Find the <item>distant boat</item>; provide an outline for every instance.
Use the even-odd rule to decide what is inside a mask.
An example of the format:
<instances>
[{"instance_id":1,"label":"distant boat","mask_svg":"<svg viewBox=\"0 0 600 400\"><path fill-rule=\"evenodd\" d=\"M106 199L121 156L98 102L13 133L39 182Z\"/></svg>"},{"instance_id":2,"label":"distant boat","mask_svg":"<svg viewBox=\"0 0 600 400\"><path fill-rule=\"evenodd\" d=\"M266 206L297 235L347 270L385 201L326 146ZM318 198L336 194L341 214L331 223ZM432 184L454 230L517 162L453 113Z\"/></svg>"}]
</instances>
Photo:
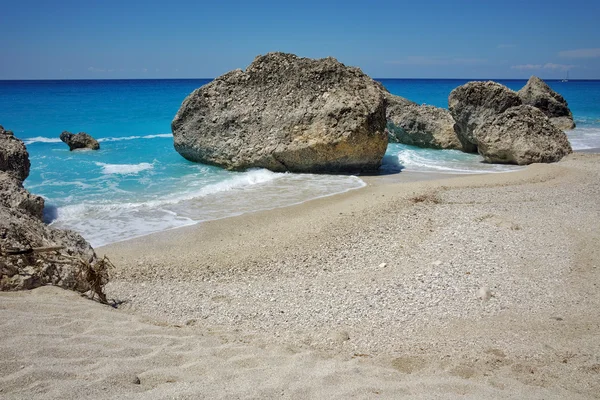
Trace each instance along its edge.
<instances>
[{"instance_id":1,"label":"distant boat","mask_svg":"<svg viewBox=\"0 0 600 400\"><path fill-rule=\"evenodd\" d=\"M564 80L563 78L561 82L568 82L569 80L569 73L567 70L566 74L566 78Z\"/></svg>"}]
</instances>

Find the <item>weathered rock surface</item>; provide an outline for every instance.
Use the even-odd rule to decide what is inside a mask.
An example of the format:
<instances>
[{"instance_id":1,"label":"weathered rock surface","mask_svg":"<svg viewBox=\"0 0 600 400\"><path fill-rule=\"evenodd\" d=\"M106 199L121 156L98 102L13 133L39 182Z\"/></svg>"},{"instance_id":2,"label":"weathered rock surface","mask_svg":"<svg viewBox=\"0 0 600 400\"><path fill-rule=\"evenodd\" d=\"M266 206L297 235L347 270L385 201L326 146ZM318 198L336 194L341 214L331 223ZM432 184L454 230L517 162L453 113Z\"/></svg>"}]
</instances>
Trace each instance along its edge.
<instances>
[{"instance_id":1,"label":"weathered rock surface","mask_svg":"<svg viewBox=\"0 0 600 400\"><path fill-rule=\"evenodd\" d=\"M519 96L524 104L533 106L541 110L551 121L555 125L560 129L567 130L576 128L571 110L570 110L566 101L561 95L554 91L541 79L533 75L527 83L518 93Z\"/></svg>"},{"instance_id":2,"label":"weathered rock surface","mask_svg":"<svg viewBox=\"0 0 600 400\"><path fill-rule=\"evenodd\" d=\"M427 148L440 149L462 149L462 145L456 134L454 127L454 121L448 110L428 105L420 105L399 96L392 95L388 93L386 96L388 101L387 112L387 128L389 141Z\"/></svg>"},{"instance_id":3,"label":"weathered rock surface","mask_svg":"<svg viewBox=\"0 0 600 400\"><path fill-rule=\"evenodd\" d=\"M29 162L28 155L22 142L11 135L8 139L6 134L0 134L0 157L2 161L0 173L0 290L11 290L30 289L47 284L51 284L83 292L90 290L89 271L83 269L79 259L94 265L97 261L96 254L89 244L79 235L73 232L55 229L43 223L42 218L44 203L43 198L33 195L23 188L23 180L28 176ZM61 249L48 252L33 251L34 248L62 247ZM101 274L98 278L101 284L106 283L107 276Z\"/></svg>"},{"instance_id":4,"label":"weathered rock surface","mask_svg":"<svg viewBox=\"0 0 600 400\"><path fill-rule=\"evenodd\" d=\"M0 170L9 174L15 178L23 181L29 175L30 163L27 150L23 142L13 136L13 132L5 130L1 125L0 127L0 147L3 151L0 151Z\"/></svg>"},{"instance_id":5,"label":"weathered rock surface","mask_svg":"<svg viewBox=\"0 0 600 400\"><path fill-rule=\"evenodd\" d=\"M559 161L563 157L572 152L567 136L564 132L552 124L542 111L529 105L521 105L509 109L494 118L488 120L476 128L474 133L479 152L487 163L506 163L522 165L534 163L546 163Z\"/></svg>"},{"instance_id":6,"label":"weathered rock surface","mask_svg":"<svg viewBox=\"0 0 600 400\"><path fill-rule=\"evenodd\" d=\"M99 150L100 146L97 140L90 135L84 132L82 132L75 134L65 131L63 131L60 136L60 140L67 144L71 151L78 149L86 149Z\"/></svg>"},{"instance_id":7,"label":"weathered rock surface","mask_svg":"<svg viewBox=\"0 0 600 400\"><path fill-rule=\"evenodd\" d=\"M348 67L331 58L315 60L282 53L270 53L264 56L258 56L245 71L235 70L194 91L184 101L172 123L175 149L186 159L237 170L255 167L263 167L275 171L314 172L335 172L373 170L378 168L387 147L385 101L381 86L356 68Z\"/></svg>"},{"instance_id":8,"label":"weathered rock surface","mask_svg":"<svg viewBox=\"0 0 600 400\"><path fill-rule=\"evenodd\" d=\"M522 104L521 100L517 93L502 85L491 81L486 82L470 82L453 90L450 94L449 99L449 109L451 114L455 121L455 129L458 137L463 145L464 151L471 152L477 152L477 145L474 135L474 131L487 120L495 117L511 107L517 106Z\"/></svg>"}]
</instances>

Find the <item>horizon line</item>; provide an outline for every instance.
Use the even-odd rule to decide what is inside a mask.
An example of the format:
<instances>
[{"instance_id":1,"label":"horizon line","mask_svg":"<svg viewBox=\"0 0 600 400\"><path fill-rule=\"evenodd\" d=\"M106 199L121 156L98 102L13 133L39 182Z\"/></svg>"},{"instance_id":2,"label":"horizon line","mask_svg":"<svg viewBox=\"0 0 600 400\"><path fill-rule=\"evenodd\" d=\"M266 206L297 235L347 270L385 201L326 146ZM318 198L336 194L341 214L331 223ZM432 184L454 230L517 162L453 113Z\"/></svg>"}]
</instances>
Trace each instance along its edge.
<instances>
[{"instance_id":1,"label":"horizon line","mask_svg":"<svg viewBox=\"0 0 600 400\"><path fill-rule=\"evenodd\" d=\"M141 81L160 80L214 80L219 77L214 78L37 78L15 79L0 79L0 82L14 82L19 81L23 82L44 81L126 81L137 80ZM383 78L377 77L371 79L378 80L493 80L527 80L530 78L478 78L474 77L466 78L407 78L389 77ZM586 79L568 79L568 81L600 81L600 78L588 78ZM565 78L539 78L548 81L561 81Z\"/></svg>"}]
</instances>

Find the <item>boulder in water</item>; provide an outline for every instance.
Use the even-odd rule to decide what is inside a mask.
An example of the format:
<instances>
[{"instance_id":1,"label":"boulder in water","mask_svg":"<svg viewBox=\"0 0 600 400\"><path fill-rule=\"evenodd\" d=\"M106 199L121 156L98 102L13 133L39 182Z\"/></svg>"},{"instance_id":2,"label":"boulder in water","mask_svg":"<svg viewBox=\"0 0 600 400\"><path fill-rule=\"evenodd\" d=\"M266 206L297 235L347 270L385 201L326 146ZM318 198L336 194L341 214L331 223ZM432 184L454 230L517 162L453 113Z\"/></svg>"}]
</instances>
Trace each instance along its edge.
<instances>
[{"instance_id":1,"label":"boulder in water","mask_svg":"<svg viewBox=\"0 0 600 400\"><path fill-rule=\"evenodd\" d=\"M533 75L524 87L517 93L525 105L530 105L539 109L549 118L551 122L559 128L565 130L574 129L575 125L572 113L566 101L561 95L554 91L541 79Z\"/></svg>"},{"instance_id":2,"label":"boulder in water","mask_svg":"<svg viewBox=\"0 0 600 400\"><path fill-rule=\"evenodd\" d=\"M292 54L271 53L256 58L245 71L237 70L228 73L191 93L184 101L172 123L175 149L186 159L236 170L261 167L276 171L311 172L354 172L378 169L387 147L385 100L381 86L357 68L347 67L333 58L317 59L301 58Z\"/></svg>"},{"instance_id":3,"label":"boulder in water","mask_svg":"<svg viewBox=\"0 0 600 400\"><path fill-rule=\"evenodd\" d=\"M528 105L521 105L509 109L495 117L488 120L476 128L474 133L479 153L483 156L485 161L491 163L505 163L523 165L534 163L546 163L558 161L568 154L572 152L568 139L565 133L550 122L543 112L536 108Z\"/></svg>"},{"instance_id":4,"label":"boulder in water","mask_svg":"<svg viewBox=\"0 0 600 400\"><path fill-rule=\"evenodd\" d=\"M392 95L388 93L387 96L388 104L386 113L387 117L387 128L389 141L426 148L441 149L462 149L462 145L456 134L454 127L454 121L448 110L428 105L420 105L399 96Z\"/></svg>"},{"instance_id":5,"label":"boulder in water","mask_svg":"<svg viewBox=\"0 0 600 400\"><path fill-rule=\"evenodd\" d=\"M477 144L474 136L474 132L478 126L502 113L509 108L523 104L517 93L498 83L490 81L486 82L477 82L470 82L455 89L451 92L448 100L450 112L456 123L455 128L457 135L463 146L465 152L477 152Z\"/></svg>"},{"instance_id":6,"label":"boulder in water","mask_svg":"<svg viewBox=\"0 0 600 400\"><path fill-rule=\"evenodd\" d=\"M78 149L86 149L99 150L100 146L97 140L90 135L84 132L74 134L67 131L63 131L60 136L60 140L67 144L71 151Z\"/></svg>"}]
</instances>

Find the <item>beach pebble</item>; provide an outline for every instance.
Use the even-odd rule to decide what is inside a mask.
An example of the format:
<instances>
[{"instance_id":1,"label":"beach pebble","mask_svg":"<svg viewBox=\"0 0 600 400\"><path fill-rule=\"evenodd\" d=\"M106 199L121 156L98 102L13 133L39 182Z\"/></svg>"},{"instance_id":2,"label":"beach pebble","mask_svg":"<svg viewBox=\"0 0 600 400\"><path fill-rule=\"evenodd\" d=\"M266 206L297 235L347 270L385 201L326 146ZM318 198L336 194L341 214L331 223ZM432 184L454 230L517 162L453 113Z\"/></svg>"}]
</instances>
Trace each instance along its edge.
<instances>
[{"instance_id":1,"label":"beach pebble","mask_svg":"<svg viewBox=\"0 0 600 400\"><path fill-rule=\"evenodd\" d=\"M341 331L337 332L332 335L332 339L337 342L342 342L349 341L350 339L349 333L346 331Z\"/></svg>"},{"instance_id":2,"label":"beach pebble","mask_svg":"<svg viewBox=\"0 0 600 400\"><path fill-rule=\"evenodd\" d=\"M479 289L477 293L477 298L483 301L488 301L492 296L491 290L487 287L484 286Z\"/></svg>"},{"instance_id":3,"label":"beach pebble","mask_svg":"<svg viewBox=\"0 0 600 400\"><path fill-rule=\"evenodd\" d=\"M379 266L379 268L383 268L387 267L387 264L385 263L381 263Z\"/></svg>"},{"instance_id":4,"label":"beach pebble","mask_svg":"<svg viewBox=\"0 0 600 400\"><path fill-rule=\"evenodd\" d=\"M432 265L436 266L440 266L442 263L442 261L441 260L437 260L433 262L432 261Z\"/></svg>"},{"instance_id":5,"label":"beach pebble","mask_svg":"<svg viewBox=\"0 0 600 400\"><path fill-rule=\"evenodd\" d=\"M132 380L132 383L137 385L141 384L141 381L139 377L138 376L134 376Z\"/></svg>"}]
</instances>

